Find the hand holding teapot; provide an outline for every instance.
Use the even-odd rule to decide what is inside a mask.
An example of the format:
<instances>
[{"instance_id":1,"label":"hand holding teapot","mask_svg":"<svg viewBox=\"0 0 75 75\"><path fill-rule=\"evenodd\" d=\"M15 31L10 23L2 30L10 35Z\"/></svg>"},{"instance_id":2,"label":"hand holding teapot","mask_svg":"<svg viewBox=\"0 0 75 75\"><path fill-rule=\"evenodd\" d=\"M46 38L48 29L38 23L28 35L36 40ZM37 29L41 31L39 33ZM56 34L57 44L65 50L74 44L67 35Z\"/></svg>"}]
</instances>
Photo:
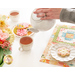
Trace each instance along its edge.
<instances>
[{"instance_id":1,"label":"hand holding teapot","mask_svg":"<svg viewBox=\"0 0 75 75\"><path fill-rule=\"evenodd\" d=\"M46 31L50 29L54 26L55 22L55 19L43 20L42 20L38 17L36 16L38 15L33 13L35 11L33 11L31 15L30 20L31 24L33 27L34 28L29 28L28 31L31 31L36 33L37 32L42 31ZM40 14L41 14L41 13L40 12Z\"/></svg>"}]
</instances>

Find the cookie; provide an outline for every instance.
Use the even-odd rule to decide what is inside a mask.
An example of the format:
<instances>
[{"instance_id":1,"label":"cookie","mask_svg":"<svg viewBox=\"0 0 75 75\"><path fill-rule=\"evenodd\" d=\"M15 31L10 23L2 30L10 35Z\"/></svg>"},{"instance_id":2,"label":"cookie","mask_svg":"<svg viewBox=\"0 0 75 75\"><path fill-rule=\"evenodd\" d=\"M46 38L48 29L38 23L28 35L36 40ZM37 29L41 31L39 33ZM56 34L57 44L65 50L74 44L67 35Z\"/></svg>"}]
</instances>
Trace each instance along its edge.
<instances>
[{"instance_id":1,"label":"cookie","mask_svg":"<svg viewBox=\"0 0 75 75\"><path fill-rule=\"evenodd\" d=\"M25 23L20 23L22 24L17 24L16 27L18 29L24 29L29 27L29 24Z\"/></svg>"},{"instance_id":2,"label":"cookie","mask_svg":"<svg viewBox=\"0 0 75 75\"><path fill-rule=\"evenodd\" d=\"M21 24L17 24L13 30L14 33L19 36L27 36L31 34L33 33L31 31L27 31L27 28L32 28L32 25L31 25L27 23L19 23Z\"/></svg>"},{"instance_id":3,"label":"cookie","mask_svg":"<svg viewBox=\"0 0 75 75\"><path fill-rule=\"evenodd\" d=\"M70 50L64 47L60 48L58 50L58 55L62 56L63 57L71 55L70 54Z\"/></svg>"},{"instance_id":4,"label":"cookie","mask_svg":"<svg viewBox=\"0 0 75 75\"><path fill-rule=\"evenodd\" d=\"M25 29L17 29L17 35L22 36L26 35L27 34L27 30Z\"/></svg>"}]
</instances>

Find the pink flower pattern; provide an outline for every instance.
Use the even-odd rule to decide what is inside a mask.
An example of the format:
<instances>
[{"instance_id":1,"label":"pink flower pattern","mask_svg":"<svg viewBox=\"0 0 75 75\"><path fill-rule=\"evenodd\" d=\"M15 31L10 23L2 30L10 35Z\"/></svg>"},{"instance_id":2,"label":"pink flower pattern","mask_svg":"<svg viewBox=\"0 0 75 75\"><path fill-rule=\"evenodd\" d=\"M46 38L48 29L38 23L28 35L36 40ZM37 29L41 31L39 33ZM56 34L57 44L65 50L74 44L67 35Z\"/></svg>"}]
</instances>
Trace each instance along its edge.
<instances>
[{"instance_id":1,"label":"pink flower pattern","mask_svg":"<svg viewBox=\"0 0 75 75\"><path fill-rule=\"evenodd\" d=\"M19 25L23 25L26 29L27 27L28 29L29 25L28 23L22 23Z\"/></svg>"},{"instance_id":2,"label":"pink flower pattern","mask_svg":"<svg viewBox=\"0 0 75 75\"><path fill-rule=\"evenodd\" d=\"M57 41L61 41L62 40L58 37L57 36Z\"/></svg>"},{"instance_id":3,"label":"pink flower pattern","mask_svg":"<svg viewBox=\"0 0 75 75\"><path fill-rule=\"evenodd\" d=\"M25 36L23 35L27 34L27 30L25 29L18 29L17 31L17 35L21 36Z\"/></svg>"},{"instance_id":4,"label":"pink flower pattern","mask_svg":"<svg viewBox=\"0 0 75 75\"><path fill-rule=\"evenodd\" d=\"M29 24L28 23L24 23L22 24L26 27L24 28L28 28L29 26Z\"/></svg>"},{"instance_id":5,"label":"pink flower pattern","mask_svg":"<svg viewBox=\"0 0 75 75\"><path fill-rule=\"evenodd\" d=\"M60 31L64 31L66 29L63 28L62 27Z\"/></svg>"}]
</instances>

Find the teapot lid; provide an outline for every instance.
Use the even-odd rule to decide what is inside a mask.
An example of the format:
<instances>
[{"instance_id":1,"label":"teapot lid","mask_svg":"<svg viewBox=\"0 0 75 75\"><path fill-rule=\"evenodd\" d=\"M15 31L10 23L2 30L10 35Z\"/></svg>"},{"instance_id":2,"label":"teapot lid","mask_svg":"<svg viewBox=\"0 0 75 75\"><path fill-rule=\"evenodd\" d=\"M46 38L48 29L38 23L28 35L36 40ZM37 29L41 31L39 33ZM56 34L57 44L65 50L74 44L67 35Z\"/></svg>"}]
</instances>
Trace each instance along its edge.
<instances>
[{"instance_id":1,"label":"teapot lid","mask_svg":"<svg viewBox=\"0 0 75 75\"><path fill-rule=\"evenodd\" d=\"M33 20L37 21L41 21L40 18L37 17L37 14L32 13L31 16Z\"/></svg>"}]
</instances>

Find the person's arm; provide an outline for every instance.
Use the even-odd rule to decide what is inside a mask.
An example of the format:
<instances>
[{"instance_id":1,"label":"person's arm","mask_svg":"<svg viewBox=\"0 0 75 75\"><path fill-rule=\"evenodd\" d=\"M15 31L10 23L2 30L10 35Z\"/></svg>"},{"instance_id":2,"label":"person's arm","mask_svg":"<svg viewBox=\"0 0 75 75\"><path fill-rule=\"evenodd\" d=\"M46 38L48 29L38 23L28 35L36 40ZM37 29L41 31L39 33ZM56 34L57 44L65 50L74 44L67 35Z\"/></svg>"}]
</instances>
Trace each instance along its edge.
<instances>
[{"instance_id":1,"label":"person's arm","mask_svg":"<svg viewBox=\"0 0 75 75\"><path fill-rule=\"evenodd\" d=\"M75 23L75 9L68 9L64 8L61 10L60 17L60 21L64 22Z\"/></svg>"}]
</instances>

